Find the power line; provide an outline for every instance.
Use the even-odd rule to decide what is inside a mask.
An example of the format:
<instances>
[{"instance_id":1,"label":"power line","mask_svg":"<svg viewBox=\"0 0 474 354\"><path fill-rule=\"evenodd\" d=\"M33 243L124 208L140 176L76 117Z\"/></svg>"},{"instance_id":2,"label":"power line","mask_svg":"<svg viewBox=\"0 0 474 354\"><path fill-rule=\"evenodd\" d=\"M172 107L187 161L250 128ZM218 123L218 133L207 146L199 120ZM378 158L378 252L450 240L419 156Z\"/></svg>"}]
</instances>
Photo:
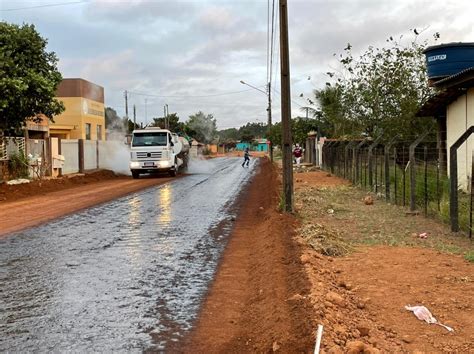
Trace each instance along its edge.
<instances>
[{"instance_id":1,"label":"power line","mask_svg":"<svg viewBox=\"0 0 474 354\"><path fill-rule=\"evenodd\" d=\"M159 95L141 92L133 91L129 91L127 92L132 93L136 95L153 97L162 98L198 98L213 97L229 95L241 93L250 91L253 89L247 89L245 90L235 91L219 93L215 94L203 95Z\"/></svg>"},{"instance_id":2,"label":"power line","mask_svg":"<svg viewBox=\"0 0 474 354\"><path fill-rule=\"evenodd\" d=\"M69 2L52 4L48 4L31 6L18 8L2 9L0 9L0 12L7 12L23 10L41 8L51 7L64 6L85 3L90 2L87 0L83 0L81 1Z\"/></svg>"},{"instance_id":3,"label":"power line","mask_svg":"<svg viewBox=\"0 0 474 354\"><path fill-rule=\"evenodd\" d=\"M266 52L267 56L266 60L267 70L267 74L266 79L267 77L267 82L269 82L269 45L270 39L269 41L270 31L270 4L270 0L267 0L267 36L266 41L267 47Z\"/></svg>"},{"instance_id":4,"label":"power line","mask_svg":"<svg viewBox=\"0 0 474 354\"><path fill-rule=\"evenodd\" d=\"M275 34L274 36L275 28L275 15L274 17L275 11L275 0L273 0L272 3L272 15L271 34L271 38L270 61L270 67L269 80L270 86L271 88L272 76L273 63L274 45L274 40Z\"/></svg>"}]
</instances>

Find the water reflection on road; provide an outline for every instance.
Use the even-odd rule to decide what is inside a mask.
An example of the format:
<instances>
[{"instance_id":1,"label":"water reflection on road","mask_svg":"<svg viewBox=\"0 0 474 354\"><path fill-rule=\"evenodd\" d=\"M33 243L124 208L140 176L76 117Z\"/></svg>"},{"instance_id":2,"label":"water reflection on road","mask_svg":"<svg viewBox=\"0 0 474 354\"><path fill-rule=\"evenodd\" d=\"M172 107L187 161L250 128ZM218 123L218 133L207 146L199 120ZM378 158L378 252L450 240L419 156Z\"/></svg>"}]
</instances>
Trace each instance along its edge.
<instances>
[{"instance_id":1,"label":"water reflection on road","mask_svg":"<svg viewBox=\"0 0 474 354\"><path fill-rule=\"evenodd\" d=\"M142 351L148 349L165 349L168 342L179 340L192 323L230 232L235 211L231 205L253 173L255 162L248 169L240 167L240 160L229 158L211 160L207 173L194 174L81 212L45 225L15 234L0 241L0 351Z\"/></svg>"}]
</instances>

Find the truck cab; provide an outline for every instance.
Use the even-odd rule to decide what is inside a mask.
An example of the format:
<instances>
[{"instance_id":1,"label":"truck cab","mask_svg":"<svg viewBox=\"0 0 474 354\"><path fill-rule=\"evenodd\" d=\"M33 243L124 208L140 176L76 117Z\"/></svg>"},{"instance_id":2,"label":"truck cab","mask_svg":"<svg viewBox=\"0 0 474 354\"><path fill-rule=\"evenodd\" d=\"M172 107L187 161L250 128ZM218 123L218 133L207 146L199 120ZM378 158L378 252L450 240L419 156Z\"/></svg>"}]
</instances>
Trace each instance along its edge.
<instances>
[{"instance_id":1,"label":"truck cab","mask_svg":"<svg viewBox=\"0 0 474 354\"><path fill-rule=\"evenodd\" d=\"M178 157L182 149L180 146L180 141L177 135L168 130L155 127L133 130L130 149L130 168L133 178L138 178L141 173L167 172L172 176L176 176L181 161Z\"/></svg>"}]
</instances>

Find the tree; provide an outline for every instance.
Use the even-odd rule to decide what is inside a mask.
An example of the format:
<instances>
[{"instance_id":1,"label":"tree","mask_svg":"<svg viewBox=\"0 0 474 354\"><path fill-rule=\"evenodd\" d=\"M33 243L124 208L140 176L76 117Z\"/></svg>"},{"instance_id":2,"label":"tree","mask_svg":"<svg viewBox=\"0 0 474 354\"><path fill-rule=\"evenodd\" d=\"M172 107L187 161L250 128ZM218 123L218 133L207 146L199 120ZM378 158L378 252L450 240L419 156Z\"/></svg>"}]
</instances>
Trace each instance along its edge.
<instances>
[{"instance_id":1,"label":"tree","mask_svg":"<svg viewBox=\"0 0 474 354\"><path fill-rule=\"evenodd\" d=\"M240 139L245 140L244 137L245 135L248 139L249 136L253 136L252 139L255 138L261 138L266 136L268 132L267 129L267 125L263 123L252 122L248 122L247 124L239 128L239 131Z\"/></svg>"},{"instance_id":2,"label":"tree","mask_svg":"<svg viewBox=\"0 0 474 354\"><path fill-rule=\"evenodd\" d=\"M217 132L217 134L219 137L221 141L228 142L234 142L238 140L239 140L239 130L235 128L230 128L222 130L221 130Z\"/></svg>"},{"instance_id":3,"label":"tree","mask_svg":"<svg viewBox=\"0 0 474 354\"><path fill-rule=\"evenodd\" d=\"M291 125L293 141L294 143L298 143L304 146L304 144L308 136L308 133L312 131L317 131L318 125L318 121L314 119L308 118L298 117L291 119ZM278 123L273 124L270 130L269 138L275 146L281 146L282 138L282 131L281 122L276 122Z\"/></svg>"},{"instance_id":4,"label":"tree","mask_svg":"<svg viewBox=\"0 0 474 354\"><path fill-rule=\"evenodd\" d=\"M169 130L173 132L184 132L184 124L183 122L179 122L179 117L176 113L172 113L168 115ZM153 118L153 122L150 126L165 128L166 124L165 123L166 120L165 117L159 117L157 118Z\"/></svg>"},{"instance_id":5,"label":"tree","mask_svg":"<svg viewBox=\"0 0 474 354\"><path fill-rule=\"evenodd\" d=\"M59 101L55 99L56 89L63 78L57 68L58 60L55 53L46 51L47 40L41 37L33 25L24 24L20 26L0 21L0 93L0 131L8 133L21 130L25 125L28 119L38 123L42 120L41 114L50 119L64 111L64 105Z\"/></svg>"},{"instance_id":6,"label":"tree","mask_svg":"<svg viewBox=\"0 0 474 354\"><path fill-rule=\"evenodd\" d=\"M334 106L333 102L329 107L336 107L343 127L351 127L351 135L359 135L364 133L370 136L376 136L382 134L389 138L398 135L402 137L414 136L430 128L435 122L418 119L414 116L424 102L432 95L432 89L428 88L425 60L423 52L427 45L427 40L419 45L416 37L420 34L415 31L415 39L407 45L402 45L401 38L397 40L390 36L386 41L389 46L381 48L375 48L371 46L358 58L353 57L350 43L344 50L346 54L340 56L339 62L342 66L342 72L338 74L328 72L329 77L335 77L337 82L333 85L326 83L328 88L316 92L316 99L324 108L326 94L337 93L338 104ZM339 130L335 127L334 134L347 134L346 129ZM440 36L436 33L435 40Z\"/></svg>"},{"instance_id":7,"label":"tree","mask_svg":"<svg viewBox=\"0 0 474 354\"><path fill-rule=\"evenodd\" d=\"M204 143L210 143L216 136L217 131L216 120L212 114L204 114L201 110L198 113L191 115L187 121L186 120L185 132L192 137L198 141Z\"/></svg>"}]
</instances>

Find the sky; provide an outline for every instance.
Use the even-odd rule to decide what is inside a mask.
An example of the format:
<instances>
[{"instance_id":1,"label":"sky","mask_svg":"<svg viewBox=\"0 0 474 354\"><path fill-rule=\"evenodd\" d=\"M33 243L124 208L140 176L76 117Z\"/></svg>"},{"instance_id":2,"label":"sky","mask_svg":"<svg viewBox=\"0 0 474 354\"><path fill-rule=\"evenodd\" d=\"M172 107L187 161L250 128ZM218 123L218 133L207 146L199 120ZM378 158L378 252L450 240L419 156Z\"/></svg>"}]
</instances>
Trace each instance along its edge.
<instances>
[{"instance_id":1,"label":"sky","mask_svg":"<svg viewBox=\"0 0 474 354\"><path fill-rule=\"evenodd\" d=\"M48 39L47 51L54 51L59 59L58 67L64 78L84 78L105 88L105 105L114 108L120 116L125 116L124 90L129 92L129 117L136 104L137 122L148 123L154 117L163 116L163 106L167 104L170 113L176 112L182 121L198 111L214 115L219 129L238 127L250 122L267 123L267 103L266 86L271 73L273 122L280 121L280 67L278 0L4 0L0 0L0 14L2 21L18 24L34 24L41 35ZM288 0L288 11L292 108L292 116L305 116L302 107L309 105L303 97L311 97L314 89L322 88L328 80L326 72L340 69L336 58L350 42L354 54L363 53L369 46L383 45L387 37L403 35L407 43L414 39L413 28L422 31L421 38L428 40L430 45L454 42L474 42L473 1L469 0ZM273 1L276 7L273 52L271 57L271 17ZM440 32L440 39L435 43L431 35ZM241 84L241 80L261 90Z\"/></svg>"}]
</instances>

